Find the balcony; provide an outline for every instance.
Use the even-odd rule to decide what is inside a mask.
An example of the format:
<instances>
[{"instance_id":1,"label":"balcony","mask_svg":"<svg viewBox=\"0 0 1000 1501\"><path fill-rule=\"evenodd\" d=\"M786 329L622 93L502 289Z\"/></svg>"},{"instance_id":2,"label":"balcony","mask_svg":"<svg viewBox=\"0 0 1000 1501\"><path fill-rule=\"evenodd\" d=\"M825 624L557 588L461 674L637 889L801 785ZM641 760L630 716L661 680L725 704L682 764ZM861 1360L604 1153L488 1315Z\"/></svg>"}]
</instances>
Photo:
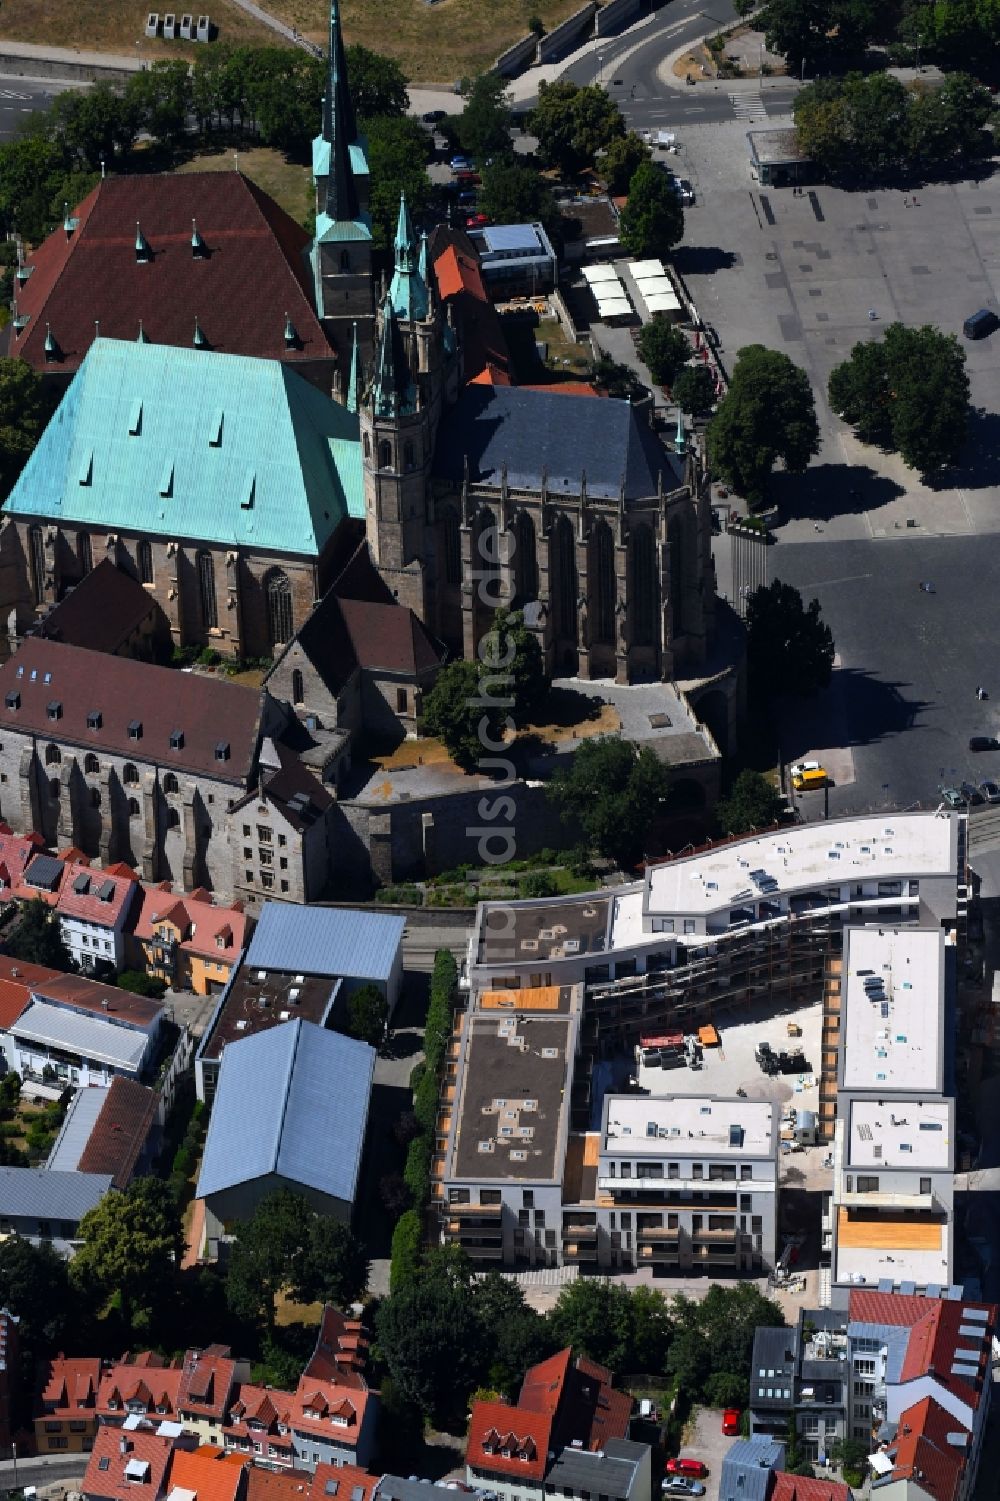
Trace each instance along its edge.
<instances>
[{"instance_id":1,"label":"balcony","mask_svg":"<svg viewBox=\"0 0 1000 1501\"><path fill-rule=\"evenodd\" d=\"M562 1233L564 1242L568 1239L583 1241L596 1241L598 1234L598 1226L594 1225L581 1225L564 1223Z\"/></svg>"},{"instance_id":2,"label":"balcony","mask_svg":"<svg viewBox=\"0 0 1000 1501\"><path fill-rule=\"evenodd\" d=\"M636 1233L639 1242L650 1240L658 1242L663 1241L679 1241L681 1231L676 1227L668 1227L658 1226L652 1227L639 1228Z\"/></svg>"},{"instance_id":3,"label":"balcony","mask_svg":"<svg viewBox=\"0 0 1000 1501\"><path fill-rule=\"evenodd\" d=\"M473 1220L482 1219L488 1222L497 1222L502 1215L503 1209L501 1204L491 1205L482 1204L477 1202L465 1204L452 1202L449 1206L449 1214L459 1218L466 1224ZM495 1226L499 1234L499 1224Z\"/></svg>"},{"instance_id":4,"label":"balcony","mask_svg":"<svg viewBox=\"0 0 1000 1501\"><path fill-rule=\"evenodd\" d=\"M584 1244L573 1240L563 1245L563 1262L577 1263L582 1262L596 1262L598 1253L596 1244Z\"/></svg>"},{"instance_id":5,"label":"balcony","mask_svg":"<svg viewBox=\"0 0 1000 1501\"><path fill-rule=\"evenodd\" d=\"M692 1239L696 1244L703 1241L713 1244L728 1242L734 1244L739 1233L735 1227L731 1229L718 1229L714 1230L704 1229L692 1230Z\"/></svg>"}]
</instances>

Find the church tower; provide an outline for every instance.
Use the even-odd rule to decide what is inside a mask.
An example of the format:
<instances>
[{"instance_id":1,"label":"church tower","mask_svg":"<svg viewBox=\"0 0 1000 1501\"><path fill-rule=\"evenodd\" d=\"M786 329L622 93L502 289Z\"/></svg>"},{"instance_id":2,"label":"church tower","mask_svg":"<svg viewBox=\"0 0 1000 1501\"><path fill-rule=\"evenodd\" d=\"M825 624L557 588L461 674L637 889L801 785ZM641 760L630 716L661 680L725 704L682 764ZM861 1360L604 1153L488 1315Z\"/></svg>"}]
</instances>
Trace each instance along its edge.
<instances>
[{"instance_id":1,"label":"church tower","mask_svg":"<svg viewBox=\"0 0 1000 1501\"><path fill-rule=\"evenodd\" d=\"M361 360L370 359L374 344L374 316L371 225L368 211L369 173L364 141L359 135L349 88L339 14L339 0L331 0L328 63L321 132L313 141L312 166L316 197L316 226L311 255L317 311L340 356L342 382L356 323Z\"/></svg>"}]
</instances>

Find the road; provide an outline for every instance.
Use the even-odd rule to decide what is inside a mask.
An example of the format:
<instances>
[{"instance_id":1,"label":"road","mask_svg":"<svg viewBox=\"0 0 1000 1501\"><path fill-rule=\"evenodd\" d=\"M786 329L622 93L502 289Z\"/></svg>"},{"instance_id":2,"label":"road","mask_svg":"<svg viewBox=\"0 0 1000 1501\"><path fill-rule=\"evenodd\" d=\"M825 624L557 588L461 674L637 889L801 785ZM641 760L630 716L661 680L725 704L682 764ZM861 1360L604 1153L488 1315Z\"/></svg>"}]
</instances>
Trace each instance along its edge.
<instances>
[{"instance_id":1,"label":"road","mask_svg":"<svg viewBox=\"0 0 1000 1501\"><path fill-rule=\"evenodd\" d=\"M67 88L77 86L62 81L25 79L21 77L0 75L0 140L9 140L16 135L26 120L32 113L48 109L54 97Z\"/></svg>"},{"instance_id":2,"label":"road","mask_svg":"<svg viewBox=\"0 0 1000 1501\"><path fill-rule=\"evenodd\" d=\"M83 1478L88 1459L87 1454L59 1454L40 1459L26 1458L15 1461L0 1461L0 1492L30 1486L41 1487L59 1483L72 1484Z\"/></svg>"}]
</instances>

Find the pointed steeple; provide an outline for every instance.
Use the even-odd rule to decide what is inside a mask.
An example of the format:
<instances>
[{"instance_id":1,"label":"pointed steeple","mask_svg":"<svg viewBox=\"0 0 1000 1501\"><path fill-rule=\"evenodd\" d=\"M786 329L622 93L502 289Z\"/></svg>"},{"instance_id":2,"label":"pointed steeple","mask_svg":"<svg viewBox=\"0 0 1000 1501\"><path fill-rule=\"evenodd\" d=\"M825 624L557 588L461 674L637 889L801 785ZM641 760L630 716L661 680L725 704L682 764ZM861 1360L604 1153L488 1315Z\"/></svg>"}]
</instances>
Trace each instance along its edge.
<instances>
[{"instance_id":1,"label":"pointed steeple","mask_svg":"<svg viewBox=\"0 0 1000 1501\"><path fill-rule=\"evenodd\" d=\"M148 344L150 341L144 330L142 318L140 319L138 333L136 342L140 344Z\"/></svg>"},{"instance_id":2,"label":"pointed steeple","mask_svg":"<svg viewBox=\"0 0 1000 1501\"><path fill-rule=\"evenodd\" d=\"M349 379L346 403L347 410L353 414L358 413L358 401L360 382L360 361L357 322L353 326L353 337Z\"/></svg>"},{"instance_id":3,"label":"pointed steeple","mask_svg":"<svg viewBox=\"0 0 1000 1501\"><path fill-rule=\"evenodd\" d=\"M416 395L406 354L391 299L387 297L383 305L381 330L376 358L376 368L373 395L375 417L396 417L413 413L416 408Z\"/></svg>"},{"instance_id":4,"label":"pointed steeple","mask_svg":"<svg viewBox=\"0 0 1000 1501\"><path fill-rule=\"evenodd\" d=\"M675 446L675 451L679 454L683 454L686 449L686 436L682 409L678 406L676 430L674 442Z\"/></svg>"},{"instance_id":5,"label":"pointed steeple","mask_svg":"<svg viewBox=\"0 0 1000 1501\"><path fill-rule=\"evenodd\" d=\"M288 313L286 311L284 330L284 341L286 348L291 349L299 348L301 343L297 330Z\"/></svg>"},{"instance_id":6,"label":"pointed steeple","mask_svg":"<svg viewBox=\"0 0 1000 1501\"><path fill-rule=\"evenodd\" d=\"M394 242L395 268L389 292L389 296L397 317L404 320L421 320L427 316L429 299L426 282L418 266L418 258L413 227L404 193L401 193L397 229Z\"/></svg>"},{"instance_id":7,"label":"pointed steeple","mask_svg":"<svg viewBox=\"0 0 1000 1501\"><path fill-rule=\"evenodd\" d=\"M418 265L418 270L421 277L425 284L429 287L429 270L428 237L426 231L422 231L420 239L420 249Z\"/></svg>"},{"instance_id":8,"label":"pointed steeple","mask_svg":"<svg viewBox=\"0 0 1000 1501\"><path fill-rule=\"evenodd\" d=\"M329 36L326 85L324 97L322 139L330 146L324 210L332 221L356 220L359 215L359 203L350 160L350 147L358 138L357 125L349 88L339 13L339 0L330 0Z\"/></svg>"},{"instance_id":9,"label":"pointed steeple","mask_svg":"<svg viewBox=\"0 0 1000 1501\"><path fill-rule=\"evenodd\" d=\"M140 223L137 219L136 224L135 251L136 261L140 263L149 262L152 258L152 253L149 245L142 232Z\"/></svg>"},{"instance_id":10,"label":"pointed steeple","mask_svg":"<svg viewBox=\"0 0 1000 1501\"><path fill-rule=\"evenodd\" d=\"M191 242L192 256L197 259L203 258L207 258L207 247L197 228L196 220L192 218L192 227Z\"/></svg>"},{"instance_id":11,"label":"pointed steeple","mask_svg":"<svg viewBox=\"0 0 1000 1501\"><path fill-rule=\"evenodd\" d=\"M54 362L61 359L61 351L57 341L52 333L50 324L46 323L46 335L44 343L44 356L46 363Z\"/></svg>"},{"instance_id":12,"label":"pointed steeple","mask_svg":"<svg viewBox=\"0 0 1000 1501\"><path fill-rule=\"evenodd\" d=\"M205 349L209 348L207 339L202 329L197 315L196 314L193 337L193 346L200 349Z\"/></svg>"}]
</instances>

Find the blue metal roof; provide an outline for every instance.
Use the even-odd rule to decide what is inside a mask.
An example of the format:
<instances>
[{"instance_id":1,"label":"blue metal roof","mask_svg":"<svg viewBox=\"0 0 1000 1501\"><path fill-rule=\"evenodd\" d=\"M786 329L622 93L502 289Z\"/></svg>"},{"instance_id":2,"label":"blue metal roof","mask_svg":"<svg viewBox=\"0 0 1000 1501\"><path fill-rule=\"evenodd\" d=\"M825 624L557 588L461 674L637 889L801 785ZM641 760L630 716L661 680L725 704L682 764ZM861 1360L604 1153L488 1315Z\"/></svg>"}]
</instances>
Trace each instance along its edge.
<instances>
[{"instance_id":1,"label":"blue metal roof","mask_svg":"<svg viewBox=\"0 0 1000 1501\"><path fill-rule=\"evenodd\" d=\"M261 1033L228 1043L223 1054L196 1196L208 1197L238 1185L275 1174L290 1182L350 1203L354 1200L364 1143L376 1052L366 1044L298 1018Z\"/></svg>"},{"instance_id":2,"label":"blue metal roof","mask_svg":"<svg viewBox=\"0 0 1000 1501\"><path fill-rule=\"evenodd\" d=\"M110 1092L110 1086L100 1085L91 1085L79 1089L71 1102L64 1121L47 1159L46 1166L49 1170L73 1171L77 1168L94 1128L99 1114Z\"/></svg>"},{"instance_id":3,"label":"blue metal roof","mask_svg":"<svg viewBox=\"0 0 1000 1501\"><path fill-rule=\"evenodd\" d=\"M526 224L486 226L483 231L484 239L489 251L516 251L540 253L543 249L539 235L531 223Z\"/></svg>"},{"instance_id":4,"label":"blue metal roof","mask_svg":"<svg viewBox=\"0 0 1000 1501\"><path fill-rule=\"evenodd\" d=\"M76 1223L105 1196L112 1183L112 1175L50 1170L46 1168L0 1167L0 1213L6 1218L61 1220Z\"/></svg>"},{"instance_id":5,"label":"blue metal roof","mask_svg":"<svg viewBox=\"0 0 1000 1501\"><path fill-rule=\"evenodd\" d=\"M359 910L313 907L277 902L265 902L245 959L247 967L349 979L385 981L390 977L405 927L405 919L398 915Z\"/></svg>"},{"instance_id":6,"label":"blue metal roof","mask_svg":"<svg viewBox=\"0 0 1000 1501\"><path fill-rule=\"evenodd\" d=\"M63 519L108 531L119 530L316 556L345 517L365 515L358 418L279 362L155 344L96 339L5 504L8 514Z\"/></svg>"},{"instance_id":7,"label":"blue metal roof","mask_svg":"<svg viewBox=\"0 0 1000 1501\"><path fill-rule=\"evenodd\" d=\"M719 1501L765 1501L769 1491L773 1471L782 1469L785 1461L785 1447L782 1442L762 1437L734 1441L723 1458L719 1486Z\"/></svg>"}]
</instances>

